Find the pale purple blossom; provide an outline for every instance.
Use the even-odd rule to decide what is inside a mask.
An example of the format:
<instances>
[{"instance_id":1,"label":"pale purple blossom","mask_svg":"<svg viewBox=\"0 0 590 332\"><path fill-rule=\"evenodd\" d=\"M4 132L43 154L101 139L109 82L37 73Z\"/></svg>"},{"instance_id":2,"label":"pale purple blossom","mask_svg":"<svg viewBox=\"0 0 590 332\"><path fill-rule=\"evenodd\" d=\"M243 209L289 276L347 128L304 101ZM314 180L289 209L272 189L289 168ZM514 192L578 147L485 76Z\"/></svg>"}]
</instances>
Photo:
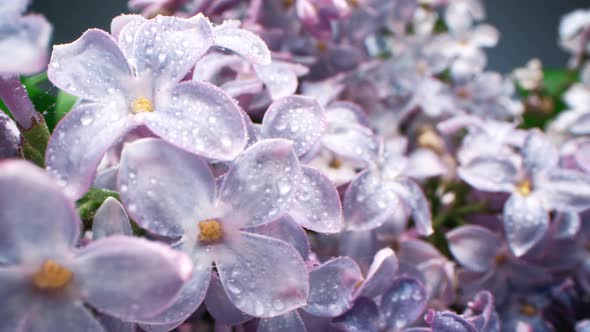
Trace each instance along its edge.
<instances>
[{"instance_id":1,"label":"pale purple blossom","mask_svg":"<svg viewBox=\"0 0 590 332\"><path fill-rule=\"evenodd\" d=\"M1 291L4 305L1 310L3 318L2 331L61 331L65 328L74 330L95 331L105 331L84 302L99 312L129 321L158 314L169 306L191 274L190 260L184 254L173 251L166 246L141 239L122 236L115 236L95 241L82 248L75 248L80 234L80 220L73 205L62 193L57 185L40 169L24 161L5 161L0 164L1 200L0 225L2 229L0 267Z\"/></svg>"}]
</instances>

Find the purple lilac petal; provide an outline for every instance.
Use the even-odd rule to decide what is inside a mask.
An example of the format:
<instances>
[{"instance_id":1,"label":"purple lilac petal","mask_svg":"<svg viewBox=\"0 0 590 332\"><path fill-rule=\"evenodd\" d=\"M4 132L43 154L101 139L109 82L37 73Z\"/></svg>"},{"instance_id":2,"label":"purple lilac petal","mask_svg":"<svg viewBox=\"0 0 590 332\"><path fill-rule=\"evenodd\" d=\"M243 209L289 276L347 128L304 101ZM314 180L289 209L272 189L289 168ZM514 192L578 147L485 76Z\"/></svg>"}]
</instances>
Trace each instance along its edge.
<instances>
[{"instance_id":1,"label":"purple lilac petal","mask_svg":"<svg viewBox=\"0 0 590 332\"><path fill-rule=\"evenodd\" d=\"M270 106L266 112L262 122L262 136L266 138L280 138L292 140L294 143L294 149L298 156L302 155L315 145L323 134L326 128L325 114L323 108L315 99L302 96L288 96L275 101Z\"/></svg>"},{"instance_id":2,"label":"purple lilac petal","mask_svg":"<svg viewBox=\"0 0 590 332\"><path fill-rule=\"evenodd\" d=\"M347 332L375 332L379 331L379 327L378 323L380 318L379 315L379 310L376 304L372 300L362 297L355 301L353 308L340 317L335 318L332 322L336 326Z\"/></svg>"},{"instance_id":3,"label":"purple lilac petal","mask_svg":"<svg viewBox=\"0 0 590 332\"><path fill-rule=\"evenodd\" d=\"M415 279L410 277L399 277L394 280L393 284L387 292L383 294L382 301L380 307L384 321L387 327L396 329L400 329L412 323L422 314L426 307L428 300L426 289L422 283Z\"/></svg>"},{"instance_id":4,"label":"purple lilac petal","mask_svg":"<svg viewBox=\"0 0 590 332\"><path fill-rule=\"evenodd\" d=\"M218 87L206 82L189 81L178 84L172 89L169 95L161 94L156 103L156 111L145 115L146 126L158 136L182 148L207 158L222 160L232 160L243 150L246 143L246 130L239 108L233 99Z\"/></svg>"},{"instance_id":5,"label":"purple lilac petal","mask_svg":"<svg viewBox=\"0 0 590 332\"><path fill-rule=\"evenodd\" d=\"M263 81L272 99L275 100L295 94L298 86L298 75L302 74L307 72L307 68L300 65L274 60L270 65L262 66L255 66L255 72L259 79Z\"/></svg>"},{"instance_id":6,"label":"purple lilac petal","mask_svg":"<svg viewBox=\"0 0 590 332\"><path fill-rule=\"evenodd\" d=\"M226 324L237 325L249 320L253 317L236 308L229 298L219 278L216 274L212 274L211 280L207 294L205 298L205 304L209 313L212 315L215 320Z\"/></svg>"},{"instance_id":7,"label":"purple lilac petal","mask_svg":"<svg viewBox=\"0 0 590 332\"><path fill-rule=\"evenodd\" d=\"M510 160L488 156L483 156L474 158L467 163L459 167L457 171L459 176L465 181L478 190L496 192L511 192L518 179L519 174L518 169Z\"/></svg>"},{"instance_id":8,"label":"purple lilac petal","mask_svg":"<svg viewBox=\"0 0 590 332\"><path fill-rule=\"evenodd\" d=\"M309 166L302 166L303 176L298 187L296 199L293 206L288 213L298 224L306 228L317 232L330 233L335 233L340 231L342 226L342 209L339 195L333 183L321 172Z\"/></svg>"},{"instance_id":9,"label":"purple lilac petal","mask_svg":"<svg viewBox=\"0 0 590 332\"><path fill-rule=\"evenodd\" d=\"M428 243L417 239L406 239L400 243L400 247L397 254L400 261L415 265L418 265L432 259L438 259L445 258L438 251L435 247Z\"/></svg>"},{"instance_id":10,"label":"purple lilac petal","mask_svg":"<svg viewBox=\"0 0 590 332\"><path fill-rule=\"evenodd\" d=\"M576 332L589 332L590 330L590 320L586 319L576 323L575 330L576 328Z\"/></svg>"},{"instance_id":11,"label":"purple lilac petal","mask_svg":"<svg viewBox=\"0 0 590 332\"><path fill-rule=\"evenodd\" d=\"M454 275L454 263L440 260L432 260L419 266L420 271L424 279L424 283L429 299L446 304L450 304L454 302L455 298Z\"/></svg>"},{"instance_id":12,"label":"purple lilac petal","mask_svg":"<svg viewBox=\"0 0 590 332\"><path fill-rule=\"evenodd\" d=\"M411 207L413 222L418 234L425 236L429 236L433 233L432 222L432 218L430 210L430 206L420 186L412 180L408 178L398 178L396 181L397 186L396 190L402 200Z\"/></svg>"},{"instance_id":13,"label":"purple lilac petal","mask_svg":"<svg viewBox=\"0 0 590 332\"><path fill-rule=\"evenodd\" d=\"M385 181L373 172L366 170L356 176L350 184L346 191L342 204L346 230L365 230L377 228L392 216L395 210L399 208L400 202L397 194L389 181Z\"/></svg>"},{"instance_id":14,"label":"purple lilac petal","mask_svg":"<svg viewBox=\"0 0 590 332\"><path fill-rule=\"evenodd\" d=\"M303 321L297 310L293 310L282 315L271 318L264 318L259 321L257 332L273 332L277 331L294 332L308 332Z\"/></svg>"},{"instance_id":15,"label":"purple lilac petal","mask_svg":"<svg viewBox=\"0 0 590 332\"><path fill-rule=\"evenodd\" d=\"M541 201L537 196L533 195L526 197L514 192L510 197L506 203L504 209L504 227L508 243L513 253L518 257L525 253L544 237L549 225L549 216Z\"/></svg>"},{"instance_id":16,"label":"purple lilac petal","mask_svg":"<svg viewBox=\"0 0 590 332\"><path fill-rule=\"evenodd\" d=\"M551 226L554 236L558 239L572 239L579 233L582 226L582 221L579 214L574 212L561 212L563 213L558 213L552 221Z\"/></svg>"},{"instance_id":17,"label":"purple lilac petal","mask_svg":"<svg viewBox=\"0 0 590 332\"><path fill-rule=\"evenodd\" d=\"M106 32L96 29L87 30L78 40L68 44L54 46L48 70L48 78L56 86L72 95L95 101L115 101L124 102L124 96L131 79L131 72L127 60L114 39Z\"/></svg>"},{"instance_id":18,"label":"purple lilac petal","mask_svg":"<svg viewBox=\"0 0 590 332\"><path fill-rule=\"evenodd\" d=\"M484 272L492 268L497 254L499 253L501 240L499 236L485 228L480 226L468 225L449 231L446 236L449 244L449 248L456 260L471 271Z\"/></svg>"},{"instance_id":19,"label":"purple lilac petal","mask_svg":"<svg viewBox=\"0 0 590 332\"><path fill-rule=\"evenodd\" d=\"M310 243L306 232L291 216L287 214L274 221L273 222L245 229L245 231L279 239L292 245L300 254L304 260L307 260L310 250Z\"/></svg>"},{"instance_id":20,"label":"purple lilac petal","mask_svg":"<svg viewBox=\"0 0 590 332\"><path fill-rule=\"evenodd\" d=\"M360 125L356 126L349 125L345 126L337 126L331 125L330 129L321 139L322 145L339 156L362 162L368 162L376 160L379 148L379 144L375 135L371 129Z\"/></svg>"},{"instance_id":21,"label":"purple lilac petal","mask_svg":"<svg viewBox=\"0 0 590 332\"><path fill-rule=\"evenodd\" d=\"M363 297L373 298L382 294L390 288L393 276L397 273L399 265L398 260L393 250L389 248L385 248L377 252L368 272L365 280L356 293Z\"/></svg>"},{"instance_id":22,"label":"purple lilac petal","mask_svg":"<svg viewBox=\"0 0 590 332\"><path fill-rule=\"evenodd\" d=\"M418 149L409 156L405 172L406 175L412 178L418 179L422 179L447 174L448 169L439 155L438 155L433 151L429 149Z\"/></svg>"},{"instance_id":23,"label":"purple lilac petal","mask_svg":"<svg viewBox=\"0 0 590 332\"><path fill-rule=\"evenodd\" d=\"M74 274L80 277L80 281L85 299L93 306L103 312L124 320L135 320L148 316L157 314L169 306L182 287L185 281L190 277L192 268L188 257L171 249L167 246L142 239L122 236L114 236L98 240L81 249L75 261ZM105 283L105 280L117 280L117 282Z\"/></svg>"},{"instance_id":24,"label":"purple lilac petal","mask_svg":"<svg viewBox=\"0 0 590 332\"><path fill-rule=\"evenodd\" d=\"M536 130L532 130L526 137L522 150L524 166L529 174L536 174L540 171L543 171L554 167L558 164L559 156L558 152L556 148L546 135Z\"/></svg>"},{"instance_id":25,"label":"purple lilac petal","mask_svg":"<svg viewBox=\"0 0 590 332\"><path fill-rule=\"evenodd\" d=\"M590 140L584 140L578 144L577 143L576 151L574 155L574 159L579 169L581 169L585 174L590 174Z\"/></svg>"},{"instance_id":26,"label":"purple lilac petal","mask_svg":"<svg viewBox=\"0 0 590 332\"><path fill-rule=\"evenodd\" d=\"M117 179L119 170L119 166L117 165L112 167L98 171L95 178L92 186L99 188L106 189L113 191L117 191Z\"/></svg>"},{"instance_id":27,"label":"purple lilac petal","mask_svg":"<svg viewBox=\"0 0 590 332\"><path fill-rule=\"evenodd\" d=\"M216 195L216 184L208 165L199 157L183 150L176 148L163 140L148 138L125 144L123 150L120 164L119 179L119 188L122 200L132 218L141 226L160 235L171 236L181 236L187 227L204 219L212 212Z\"/></svg>"},{"instance_id":28,"label":"purple lilac petal","mask_svg":"<svg viewBox=\"0 0 590 332\"><path fill-rule=\"evenodd\" d=\"M14 1L2 2L0 5L0 16L7 17L13 16L17 16L22 13L26 10L30 3L30 0L12 0Z\"/></svg>"},{"instance_id":29,"label":"purple lilac petal","mask_svg":"<svg viewBox=\"0 0 590 332\"><path fill-rule=\"evenodd\" d=\"M221 185L219 199L230 207L229 215L224 216L225 219L244 227L250 227L270 222L282 216L292 205L302 176L302 172L297 157L294 152L292 142L281 139L271 139L260 141L250 147L236 159L232 167L226 174Z\"/></svg>"},{"instance_id":30,"label":"purple lilac petal","mask_svg":"<svg viewBox=\"0 0 590 332\"><path fill-rule=\"evenodd\" d=\"M236 98L242 95L251 94L255 94L259 92L263 89L263 83L256 79L244 79L242 80L237 80L231 81L224 83L221 87L226 93L234 98Z\"/></svg>"},{"instance_id":31,"label":"purple lilac petal","mask_svg":"<svg viewBox=\"0 0 590 332\"><path fill-rule=\"evenodd\" d=\"M590 113L584 113L584 114L577 118L575 122L570 126L569 131L574 135L588 135L590 132Z\"/></svg>"},{"instance_id":32,"label":"purple lilac petal","mask_svg":"<svg viewBox=\"0 0 590 332\"><path fill-rule=\"evenodd\" d=\"M356 260L363 271L367 271L371 263L371 260L379 249L377 241L377 230L371 230L369 231L345 231L340 234L340 239L339 254L343 256L348 256Z\"/></svg>"},{"instance_id":33,"label":"purple lilac petal","mask_svg":"<svg viewBox=\"0 0 590 332\"><path fill-rule=\"evenodd\" d=\"M271 62L271 54L263 40L255 34L247 30L235 27L230 24L223 24L214 28L214 45L226 49L230 50L240 55L253 64L262 65L269 65Z\"/></svg>"},{"instance_id":34,"label":"purple lilac petal","mask_svg":"<svg viewBox=\"0 0 590 332\"><path fill-rule=\"evenodd\" d=\"M198 60L210 47L213 41L213 30L208 19L200 14L192 18L187 19L165 16L159 16L143 24L137 31L135 41L133 61L137 69L138 76L147 75L155 80L154 84L158 87L179 82L195 65Z\"/></svg>"},{"instance_id":35,"label":"purple lilac petal","mask_svg":"<svg viewBox=\"0 0 590 332\"><path fill-rule=\"evenodd\" d=\"M73 331L98 332L107 332L87 308L81 302L62 300L59 300L48 303L41 303L33 306L29 311L27 317L18 330L30 332L50 332Z\"/></svg>"},{"instance_id":36,"label":"purple lilac petal","mask_svg":"<svg viewBox=\"0 0 590 332\"><path fill-rule=\"evenodd\" d=\"M80 232L80 221L76 209L70 200L64 196L56 184L39 168L27 162L18 160L0 161L0 265L20 262L25 257L55 253L61 254L66 251L69 246L73 246L77 242Z\"/></svg>"},{"instance_id":37,"label":"purple lilac petal","mask_svg":"<svg viewBox=\"0 0 590 332\"><path fill-rule=\"evenodd\" d=\"M97 314L96 317L107 332L136 332L136 324L131 322L125 322L116 318L106 315Z\"/></svg>"},{"instance_id":38,"label":"purple lilac petal","mask_svg":"<svg viewBox=\"0 0 590 332\"><path fill-rule=\"evenodd\" d=\"M440 332L478 332L474 326L459 315L449 312L430 312L428 315L427 320L430 324L433 331Z\"/></svg>"},{"instance_id":39,"label":"purple lilac petal","mask_svg":"<svg viewBox=\"0 0 590 332\"><path fill-rule=\"evenodd\" d=\"M191 278L186 281L170 306L158 315L141 318L140 322L150 324L154 332L163 330L171 324L177 324L182 322L187 319L190 315L194 313L204 300L210 283L211 275L211 262L207 263L204 262L206 258L201 261L193 257L194 261ZM199 255L198 251L192 255Z\"/></svg>"},{"instance_id":40,"label":"purple lilac petal","mask_svg":"<svg viewBox=\"0 0 590 332\"><path fill-rule=\"evenodd\" d=\"M147 20L143 16L136 14L122 14L112 19L110 27L110 33L115 39L119 41L119 46L123 46L121 45L122 37L124 40L126 36L123 34L122 36L123 29L130 24L133 24L139 22L143 23ZM129 39L131 43L134 40L135 34L134 33L126 39ZM123 52L127 55L131 55L131 53ZM123 47L120 48L124 49Z\"/></svg>"},{"instance_id":41,"label":"purple lilac petal","mask_svg":"<svg viewBox=\"0 0 590 332\"><path fill-rule=\"evenodd\" d=\"M18 158L22 154L21 150L21 146L22 138L20 133L15 122L2 112L0 112L0 159L13 158Z\"/></svg>"},{"instance_id":42,"label":"purple lilac petal","mask_svg":"<svg viewBox=\"0 0 590 332\"><path fill-rule=\"evenodd\" d=\"M294 248L285 242L260 235L242 232L239 237L227 245L226 252L219 254L215 261L222 283L232 303L243 312L258 317L274 317L305 305L309 294L309 277L302 258Z\"/></svg>"},{"instance_id":43,"label":"purple lilac petal","mask_svg":"<svg viewBox=\"0 0 590 332\"><path fill-rule=\"evenodd\" d=\"M46 67L48 56L48 45L51 39L52 27L45 17L38 15L27 15L25 16L7 20L3 17L0 26L1 33L0 40L0 73L18 74L27 75L35 74L43 71Z\"/></svg>"},{"instance_id":44,"label":"purple lilac petal","mask_svg":"<svg viewBox=\"0 0 590 332\"><path fill-rule=\"evenodd\" d=\"M111 32L114 37L118 40L119 47L126 57L130 63L130 64L134 65L135 63L133 59L134 55L134 51L136 35L139 29L147 20L141 16L137 15L120 15L113 20L111 26ZM119 21L125 21L125 25L121 27L121 30L117 33L115 25L124 23Z\"/></svg>"},{"instance_id":45,"label":"purple lilac petal","mask_svg":"<svg viewBox=\"0 0 590 332\"><path fill-rule=\"evenodd\" d=\"M323 264L312 270L309 275L310 281L310 292L307 305L301 309L315 316L324 317L334 317L342 314L353 306L353 294L359 284L363 279L360 269L355 261L348 257L338 257Z\"/></svg>"},{"instance_id":46,"label":"purple lilac petal","mask_svg":"<svg viewBox=\"0 0 590 332\"><path fill-rule=\"evenodd\" d=\"M2 321L2 327L0 327L0 331L7 332L18 331L18 327L20 326L31 306L30 299L31 294L26 291L31 287L26 277L26 271L20 268L0 266L0 283L3 287L0 287L0 296L3 304L0 308L0 318ZM4 256L0 260L4 264Z\"/></svg>"},{"instance_id":47,"label":"purple lilac petal","mask_svg":"<svg viewBox=\"0 0 590 332\"><path fill-rule=\"evenodd\" d=\"M132 128L126 120L126 114L118 113L109 106L93 103L87 103L78 105L60 121L49 140L45 157L46 170L55 177L60 185L64 186L64 190L68 196L74 199L81 197L91 185L98 165L102 157L108 149L113 144Z\"/></svg>"},{"instance_id":48,"label":"purple lilac petal","mask_svg":"<svg viewBox=\"0 0 590 332\"><path fill-rule=\"evenodd\" d=\"M146 331L147 332L165 332L172 331L184 323L184 320L180 321L167 324L158 324L160 325L152 324L138 324L141 328L141 329Z\"/></svg>"},{"instance_id":49,"label":"purple lilac petal","mask_svg":"<svg viewBox=\"0 0 590 332\"><path fill-rule=\"evenodd\" d=\"M577 171L561 169L554 169L547 172L546 176L539 185L547 201L547 204L557 210L573 212L582 212L590 207L590 175L585 174Z\"/></svg>"},{"instance_id":50,"label":"purple lilac petal","mask_svg":"<svg viewBox=\"0 0 590 332\"><path fill-rule=\"evenodd\" d=\"M93 219L92 228L93 239L97 239L114 235L132 235L132 230L128 216L123 207L114 197L108 197L96 212Z\"/></svg>"},{"instance_id":51,"label":"purple lilac petal","mask_svg":"<svg viewBox=\"0 0 590 332\"><path fill-rule=\"evenodd\" d=\"M369 120L363 109L358 105L354 103L345 101L338 101L329 104L326 109L326 116L328 121L331 125L336 124L344 126L353 125L360 125L369 128Z\"/></svg>"}]
</instances>

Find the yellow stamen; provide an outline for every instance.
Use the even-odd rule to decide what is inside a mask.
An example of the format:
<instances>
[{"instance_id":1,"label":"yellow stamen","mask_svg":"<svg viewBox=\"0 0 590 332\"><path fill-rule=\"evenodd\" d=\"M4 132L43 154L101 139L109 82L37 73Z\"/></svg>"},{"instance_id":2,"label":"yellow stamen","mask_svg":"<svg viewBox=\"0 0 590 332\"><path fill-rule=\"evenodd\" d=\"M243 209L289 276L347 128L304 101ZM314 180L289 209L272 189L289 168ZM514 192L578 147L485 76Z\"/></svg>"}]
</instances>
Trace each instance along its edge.
<instances>
[{"instance_id":1,"label":"yellow stamen","mask_svg":"<svg viewBox=\"0 0 590 332\"><path fill-rule=\"evenodd\" d=\"M360 1L358 0L348 0L348 4L352 7L354 8L358 8L360 5Z\"/></svg>"},{"instance_id":2,"label":"yellow stamen","mask_svg":"<svg viewBox=\"0 0 590 332\"><path fill-rule=\"evenodd\" d=\"M342 162L341 160L337 158L334 158L330 161L329 166L329 167L333 169L337 169L341 168L343 163Z\"/></svg>"},{"instance_id":3,"label":"yellow stamen","mask_svg":"<svg viewBox=\"0 0 590 332\"><path fill-rule=\"evenodd\" d=\"M424 127L421 131L418 136L417 141L419 147L426 148L431 150L437 153L442 154L445 149L445 144L440 136L436 132L433 128L429 127Z\"/></svg>"},{"instance_id":4,"label":"yellow stamen","mask_svg":"<svg viewBox=\"0 0 590 332\"><path fill-rule=\"evenodd\" d=\"M154 107L151 101L148 99L144 97L138 97L132 102L131 109L132 113L136 114L139 113L148 112L152 112L154 111Z\"/></svg>"},{"instance_id":5,"label":"yellow stamen","mask_svg":"<svg viewBox=\"0 0 590 332\"><path fill-rule=\"evenodd\" d=\"M36 287L40 289L47 290L53 290L60 289L66 286L73 278L73 273L69 270L56 262L51 260L46 260L42 265L40 269L33 275L33 282Z\"/></svg>"},{"instance_id":6,"label":"yellow stamen","mask_svg":"<svg viewBox=\"0 0 590 332\"><path fill-rule=\"evenodd\" d=\"M501 265L504 264L507 260L507 256L503 254L499 254L495 257L495 261L497 265Z\"/></svg>"},{"instance_id":7,"label":"yellow stamen","mask_svg":"<svg viewBox=\"0 0 590 332\"><path fill-rule=\"evenodd\" d=\"M524 196L528 196L531 193L532 189L532 185L530 181L526 180L524 180L517 185L517 189L520 194Z\"/></svg>"},{"instance_id":8,"label":"yellow stamen","mask_svg":"<svg viewBox=\"0 0 590 332\"><path fill-rule=\"evenodd\" d=\"M321 40L317 41L316 45L320 52L324 52L328 47L327 43Z\"/></svg>"},{"instance_id":9,"label":"yellow stamen","mask_svg":"<svg viewBox=\"0 0 590 332\"><path fill-rule=\"evenodd\" d=\"M520 307L520 313L526 316L531 317L536 315L537 313L537 308L533 305L525 303Z\"/></svg>"},{"instance_id":10,"label":"yellow stamen","mask_svg":"<svg viewBox=\"0 0 590 332\"><path fill-rule=\"evenodd\" d=\"M295 1L293 0L283 0L283 6L286 10L287 9L293 6Z\"/></svg>"},{"instance_id":11,"label":"yellow stamen","mask_svg":"<svg viewBox=\"0 0 590 332\"><path fill-rule=\"evenodd\" d=\"M213 219L208 219L199 222L198 226L199 230L198 240L203 243L208 244L212 243L219 240L222 236L222 229L221 225L217 220Z\"/></svg>"}]
</instances>

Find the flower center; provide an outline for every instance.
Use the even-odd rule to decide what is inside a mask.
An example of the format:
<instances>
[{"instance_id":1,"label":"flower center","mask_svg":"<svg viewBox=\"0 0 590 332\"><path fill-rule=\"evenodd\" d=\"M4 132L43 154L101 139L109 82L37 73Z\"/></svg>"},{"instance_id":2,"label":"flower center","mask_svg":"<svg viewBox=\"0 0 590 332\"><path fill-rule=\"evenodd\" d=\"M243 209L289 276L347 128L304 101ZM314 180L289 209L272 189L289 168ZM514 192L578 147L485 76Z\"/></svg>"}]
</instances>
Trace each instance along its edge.
<instances>
[{"instance_id":1,"label":"flower center","mask_svg":"<svg viewBox=\"0 0 590 332\"><path fill-rule=\"evenodd\" d=\"M495 261L497 265L501 265L505 263L507 260L508 259L506 255L504 254L499 254L495 257Z\"/></svg>"},{"instance_id":2,"label":"flower center","mask_svg":"<svg viewBox=\"0 0 590 332\"><path fill-rule=\"evenodd\" d=\"M154 107L152 102L148 99L144 97L138 97L132 102L131 107L131 112L135 114L147 112L152 112L154 111Z\"/></svg>"},{"instance_id":3,"label":"flower center","mask_svg":"<svg viewBox=\"0 0 590 332\"><path fill-rule=\"evenodd\" d=\"M209 219L198 222L199 232L198 239L201 243L208 244L218 241L223 235L221 224L217 220L213 219Z\"/></svg>"},{"instance_id":4,"label":"flower center","mask_svg":"<svg viewBox=\"0 0 590 332\"><path fill-rule=\"evenodd\" d=\"M339 169L341 168L343 163L342 162L340 159L335 157L335 158L332 159L329 164L329 167L333 169Z\"/></svg>"},{"instance_id":5,"label":"flower center","mask_svg":"<svg viewBox=\"0 0 590 332\"><path fill-rule=\"evenodd\" d=\"M318 41L317 41L316 45L319 51L322 52L326 51L328 47L327 43L324 41L320 40Z\"/></svg>"},{"instance_id":6,"label":"flower center","mask_svg":"<svg viewBox=\"0 0 590 332\"><path fill-rule=\"evenodd\" d=\"M526 316L531 317L535 316L537 313L537 308L533 305L526 303L524 304L522 304L520 308L520 313Z\"/></svg>"},{"instance_id":7,"label":"flower center","mask_svg":"<svg viewBox=\"0 0 590 332\"><path fill-rule=\"evenodd\" d=\"M532 190L532 185L530 181L528 180L524 180L517 185L517 189L520 194L524 196L529 196Z\"/></svg>"},{"instance_id":8,"label":"flower center","mask_svg":"<svg viewBox=\"0 0 590 332\"><path fill-rule=\"evenodd\" d=\"M348 0L348 4L352 7L354 8L358 8L360 5L360 0Z\"/></svg>"},{"instance_id":9,"label":"flower center","mask_svg":"<svg viewBox=\"0 0 590 332\"><path fill-rule=\"evenodd\" d=\"M47 290L53 290L60 289L66 286L73 278L73 273L69 270L56 262L51 260L45 260L40 269L33 275L33 282L36 287L40 289Z\"/></svg>"}]
</instances>

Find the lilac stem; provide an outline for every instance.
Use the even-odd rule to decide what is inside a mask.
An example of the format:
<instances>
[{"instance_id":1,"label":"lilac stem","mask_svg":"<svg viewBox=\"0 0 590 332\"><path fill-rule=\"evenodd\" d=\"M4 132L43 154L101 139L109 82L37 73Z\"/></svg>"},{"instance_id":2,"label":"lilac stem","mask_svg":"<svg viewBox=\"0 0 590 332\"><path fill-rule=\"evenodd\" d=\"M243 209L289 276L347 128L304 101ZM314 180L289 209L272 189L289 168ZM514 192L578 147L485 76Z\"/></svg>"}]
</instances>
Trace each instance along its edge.
<instances>
[{"instance_id":1,"label":"lilac stem","mask_svg":"<svg viewBox=\"0 0 590 332\"><path fill-rule=\"evenodd\" d=\"M39 119L40 115L35 109L33 104L25 88L21 82L18 75L0 75L0 97L13 116L18 125L25 130L31 129L36 121Z\"/></svg>"}]
</instances>

